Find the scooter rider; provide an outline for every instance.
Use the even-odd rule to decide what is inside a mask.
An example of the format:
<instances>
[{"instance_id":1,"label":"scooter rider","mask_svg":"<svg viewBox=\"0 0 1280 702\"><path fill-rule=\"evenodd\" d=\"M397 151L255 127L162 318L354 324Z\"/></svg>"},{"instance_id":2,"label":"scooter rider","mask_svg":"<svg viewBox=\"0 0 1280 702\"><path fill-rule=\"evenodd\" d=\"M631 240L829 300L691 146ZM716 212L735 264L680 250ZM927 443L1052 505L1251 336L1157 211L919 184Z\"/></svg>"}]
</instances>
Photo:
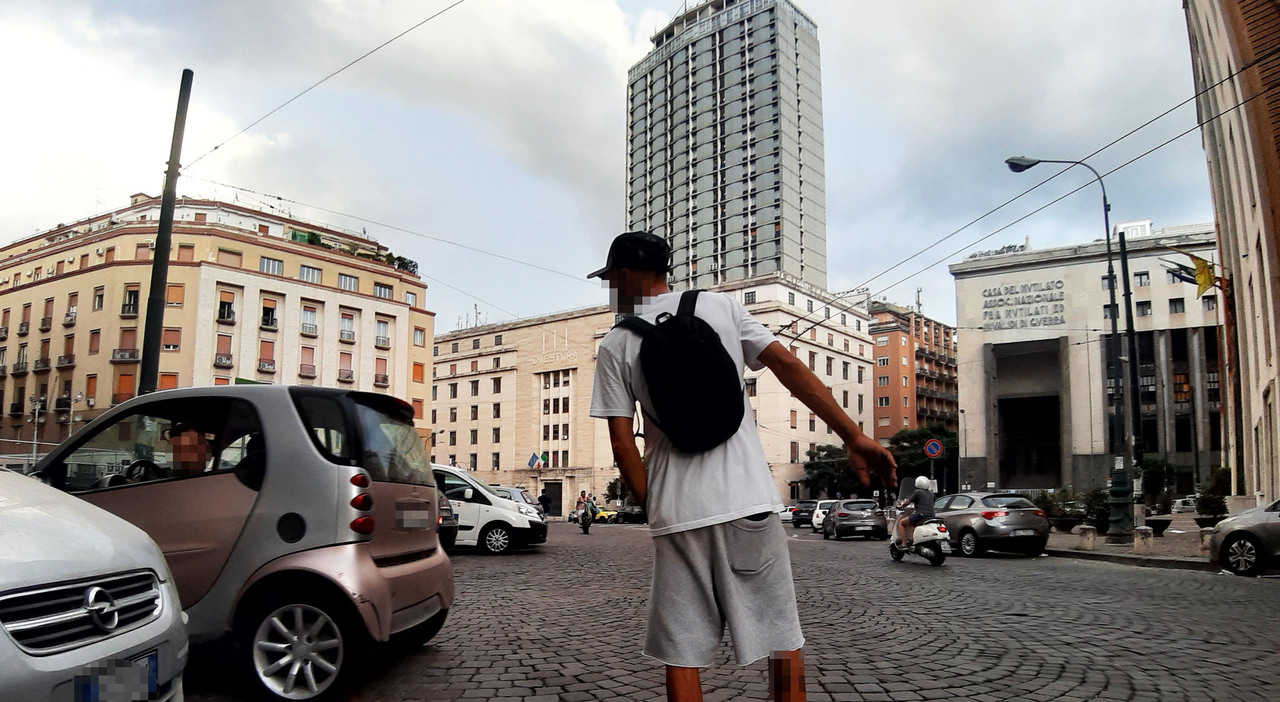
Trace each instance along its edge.
<instances>
[{"instance_id":1,"label":"scooter rider","mask_svg":"<svg viewBox=\"0 0 1280 702\"><path fill-rule=\"evenodd\" d=\"M911 542L915 526L927 519L934 518L934 504L936 499L933 491L929 489L932 485L931 481L924 476L918 476L914 483L916 489L913 493L899 504L899 509L904 509L909 505L915 505L912 514L902 516L898 522L898 533L904 538L897 546L904 550Z\"/></svg>"}]
</instances>

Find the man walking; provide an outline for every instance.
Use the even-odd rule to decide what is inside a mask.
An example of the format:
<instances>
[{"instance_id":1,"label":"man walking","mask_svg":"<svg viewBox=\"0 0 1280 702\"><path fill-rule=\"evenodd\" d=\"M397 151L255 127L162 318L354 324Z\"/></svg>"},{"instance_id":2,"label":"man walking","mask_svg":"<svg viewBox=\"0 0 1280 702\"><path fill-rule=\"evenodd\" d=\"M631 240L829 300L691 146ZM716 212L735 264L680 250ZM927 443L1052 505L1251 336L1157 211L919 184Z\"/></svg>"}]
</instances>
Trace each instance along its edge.
<instances>
[{"instance_id":1,"label":"man walking","mask_svg":"<svg viewBox=\"0 0 1280 702\"><path fill-rule=\"evenodd\" d=\"M694 297L694 316L708 324L736 369L742 418L725 441L704 450L684 451L674 445L672 436L687 434L686 427L666 425L655 409L651 387L667 393L664 378L647 377L641 363L642 334L620 325L608 333L599 346L590 415L607 420L613 454L627 487L648 513L654 543L654 574L644 654L665 663L668 698L671 702L701 701L699 668L709 666L727 624L739 666L772 654L770 673L772 699L788 702L804 700L803 645L785 535L776 512L782 508L741 382L742 368L769 368L792 394L826 422L845 443L852 467L865 485L872 469L887 486L897 483L892 456L843 413L823 383L730 295L703 292ZM660 236L630 231L613 240L605 267L590 275L607 281L615 310L634 314L652 324L677 314L683 299L666 285L671 250ZM637 401L645 415L646 469L635 441L634 414Z\"/></svg>"}]
</instances>

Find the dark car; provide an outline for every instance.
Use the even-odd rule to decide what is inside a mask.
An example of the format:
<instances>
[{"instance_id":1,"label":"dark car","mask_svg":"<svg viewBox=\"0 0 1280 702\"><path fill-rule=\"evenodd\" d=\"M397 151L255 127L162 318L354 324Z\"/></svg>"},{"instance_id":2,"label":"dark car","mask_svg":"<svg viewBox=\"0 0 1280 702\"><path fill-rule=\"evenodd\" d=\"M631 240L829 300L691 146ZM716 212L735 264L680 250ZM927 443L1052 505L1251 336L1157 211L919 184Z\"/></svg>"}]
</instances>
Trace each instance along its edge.
<instances>
[{"instance_id":1,"label":"dark car","mask_svg":"<svg viewBox=\"0 0 1280 702\"><path fill-rule=\"evenodd\" d=\"M1214 526L1210 544L1211 561L1219 563L1226 569L1235 574L1245 576L1257 575L1270 567L1275 567L1280 557L1280 500L1267 506L1249 509L1220 521Z\"/></svg>"},{"instance_id":2,"label":"dark car","mask_svg":"<svg viewBox=\"0 0 1280 702\"><path fill-rule=\"evenodd\" d=\"M449 500L441 490L438 494L439 509L438 516L438 538L442 548L447 551L453 547L456 541L458 530L458 523Z\"/></svg>"},{"instance_id":3,"label":"dark car","mask_svg":"<svg viewBox=\"0 0 1280 702\"><path fill-rule=\"evenodd\" d=\"M936 515L943 519L949 531L952 546L965 556L976 556L987 550L1015 552L1033 556L1042 554L1048 540L1049 524L1046 513L1022 495L1014 493L965 493L942 496L935 501Z\"/></svg>"},{"instance_id":4,"label":"dark car","mask_svg":"<svg viewBox=\"0 0 1280 702\"><path fill-rule=\"evenodd\" d=\"M792 514L792 524L793 528L798 528L802 526L812 526L812 521L813 513L818 503L818 500L800 500L796 503L794 512Z\"/></svg>"},{"instance_id":5,"label":"dark car","mask_svg":"<svg viewBox=\"0 0 1280 702\"><path fill-rule=\"evenodd\" d=\"M857 536L883 540L888 538L887 522L884 511L872 500L846 500L834 505L828 512L822 523L821 528L824 540L833 537L837 540L847 537Z\"/></svg>"},{"instance_id":6,"label":"dark car","mask_svg":"<svg viewBox=\"0 0 1280 702\"><path fill-rule=\"evenodd\" d=\"M647 515L643 507L636 505L628 505L618 509L616 517L616 522L621 523L626 523L643 524L647 523Z\"/></svg>"}]
</instances>

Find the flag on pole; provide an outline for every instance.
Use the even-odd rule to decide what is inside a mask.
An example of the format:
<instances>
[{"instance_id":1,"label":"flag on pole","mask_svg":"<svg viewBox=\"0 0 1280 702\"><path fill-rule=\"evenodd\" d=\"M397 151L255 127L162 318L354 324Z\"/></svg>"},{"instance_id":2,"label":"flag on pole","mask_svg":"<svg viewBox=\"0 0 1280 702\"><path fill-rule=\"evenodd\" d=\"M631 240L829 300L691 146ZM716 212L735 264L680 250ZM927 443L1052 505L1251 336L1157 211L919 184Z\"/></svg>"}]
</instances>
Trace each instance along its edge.
<instances>
[{"instance_id":1,"label":"flag on pole","mask_svg":"<svg viewBox=\"0 0 1280 702\"><path fill-rule=\"evenodd\" d=\"M527 465L531 468L542 468L542 462L537 453L532 453Z\"/></svg>"},{"instance_id":2,"label":"flag on pole","mask_svg":"<svg viewBox=\"0 0 1280 702\"><path fill-rule=\"evenodd\" d=\"M1212 288L1215 283L1215 278L1213 272L1212 265L1206 260L1197 256L1189 255L1195 267L1195 279L1197 286L1197 296L1203 296L1205 292Z\"/></svg>"}]
</instances>

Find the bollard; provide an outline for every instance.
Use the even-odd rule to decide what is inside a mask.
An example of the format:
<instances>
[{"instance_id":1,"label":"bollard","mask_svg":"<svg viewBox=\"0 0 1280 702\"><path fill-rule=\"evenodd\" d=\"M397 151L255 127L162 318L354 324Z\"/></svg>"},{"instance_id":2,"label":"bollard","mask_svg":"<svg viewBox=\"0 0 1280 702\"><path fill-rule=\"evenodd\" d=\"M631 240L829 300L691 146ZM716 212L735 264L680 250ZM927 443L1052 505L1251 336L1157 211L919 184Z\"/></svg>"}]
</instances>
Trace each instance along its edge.
<instances>
[{"instance_id":1,"label":"bollard","mask_svg":"<svg viewBox=\"0 0 1280 702\"><path fill-rule=\"evenodd\" d=\"M1151 527L1142 526L1134 528L1134 555L1150 555L1152 551L1154 535Z\"/></svg>"},{"instance_id":2,"label":"bollard","mask_svg":"<svg viewBox=\"0 0 1280 702\"><path fill-rule=\"evenodd\" d=\"M1200 541L1199 550L1202 555L1208 557L1210 554L1210 544L1212 535L1214 531L1213 527L1199 528L1199 535Z\"/></svg>"},{"instance_id":3,"label":"bollard","mask_svg":"<svg viewBox=\"0 0 1280 702\"><path fill-rule=\"evenodd\" d=\"M1084 525L1079 527L1079 539L1076 546L1076 550L1088 551L1092 551L1096 550L1097 534L1097 528L1089 525Z\"/></svg>"}]
</instances>

